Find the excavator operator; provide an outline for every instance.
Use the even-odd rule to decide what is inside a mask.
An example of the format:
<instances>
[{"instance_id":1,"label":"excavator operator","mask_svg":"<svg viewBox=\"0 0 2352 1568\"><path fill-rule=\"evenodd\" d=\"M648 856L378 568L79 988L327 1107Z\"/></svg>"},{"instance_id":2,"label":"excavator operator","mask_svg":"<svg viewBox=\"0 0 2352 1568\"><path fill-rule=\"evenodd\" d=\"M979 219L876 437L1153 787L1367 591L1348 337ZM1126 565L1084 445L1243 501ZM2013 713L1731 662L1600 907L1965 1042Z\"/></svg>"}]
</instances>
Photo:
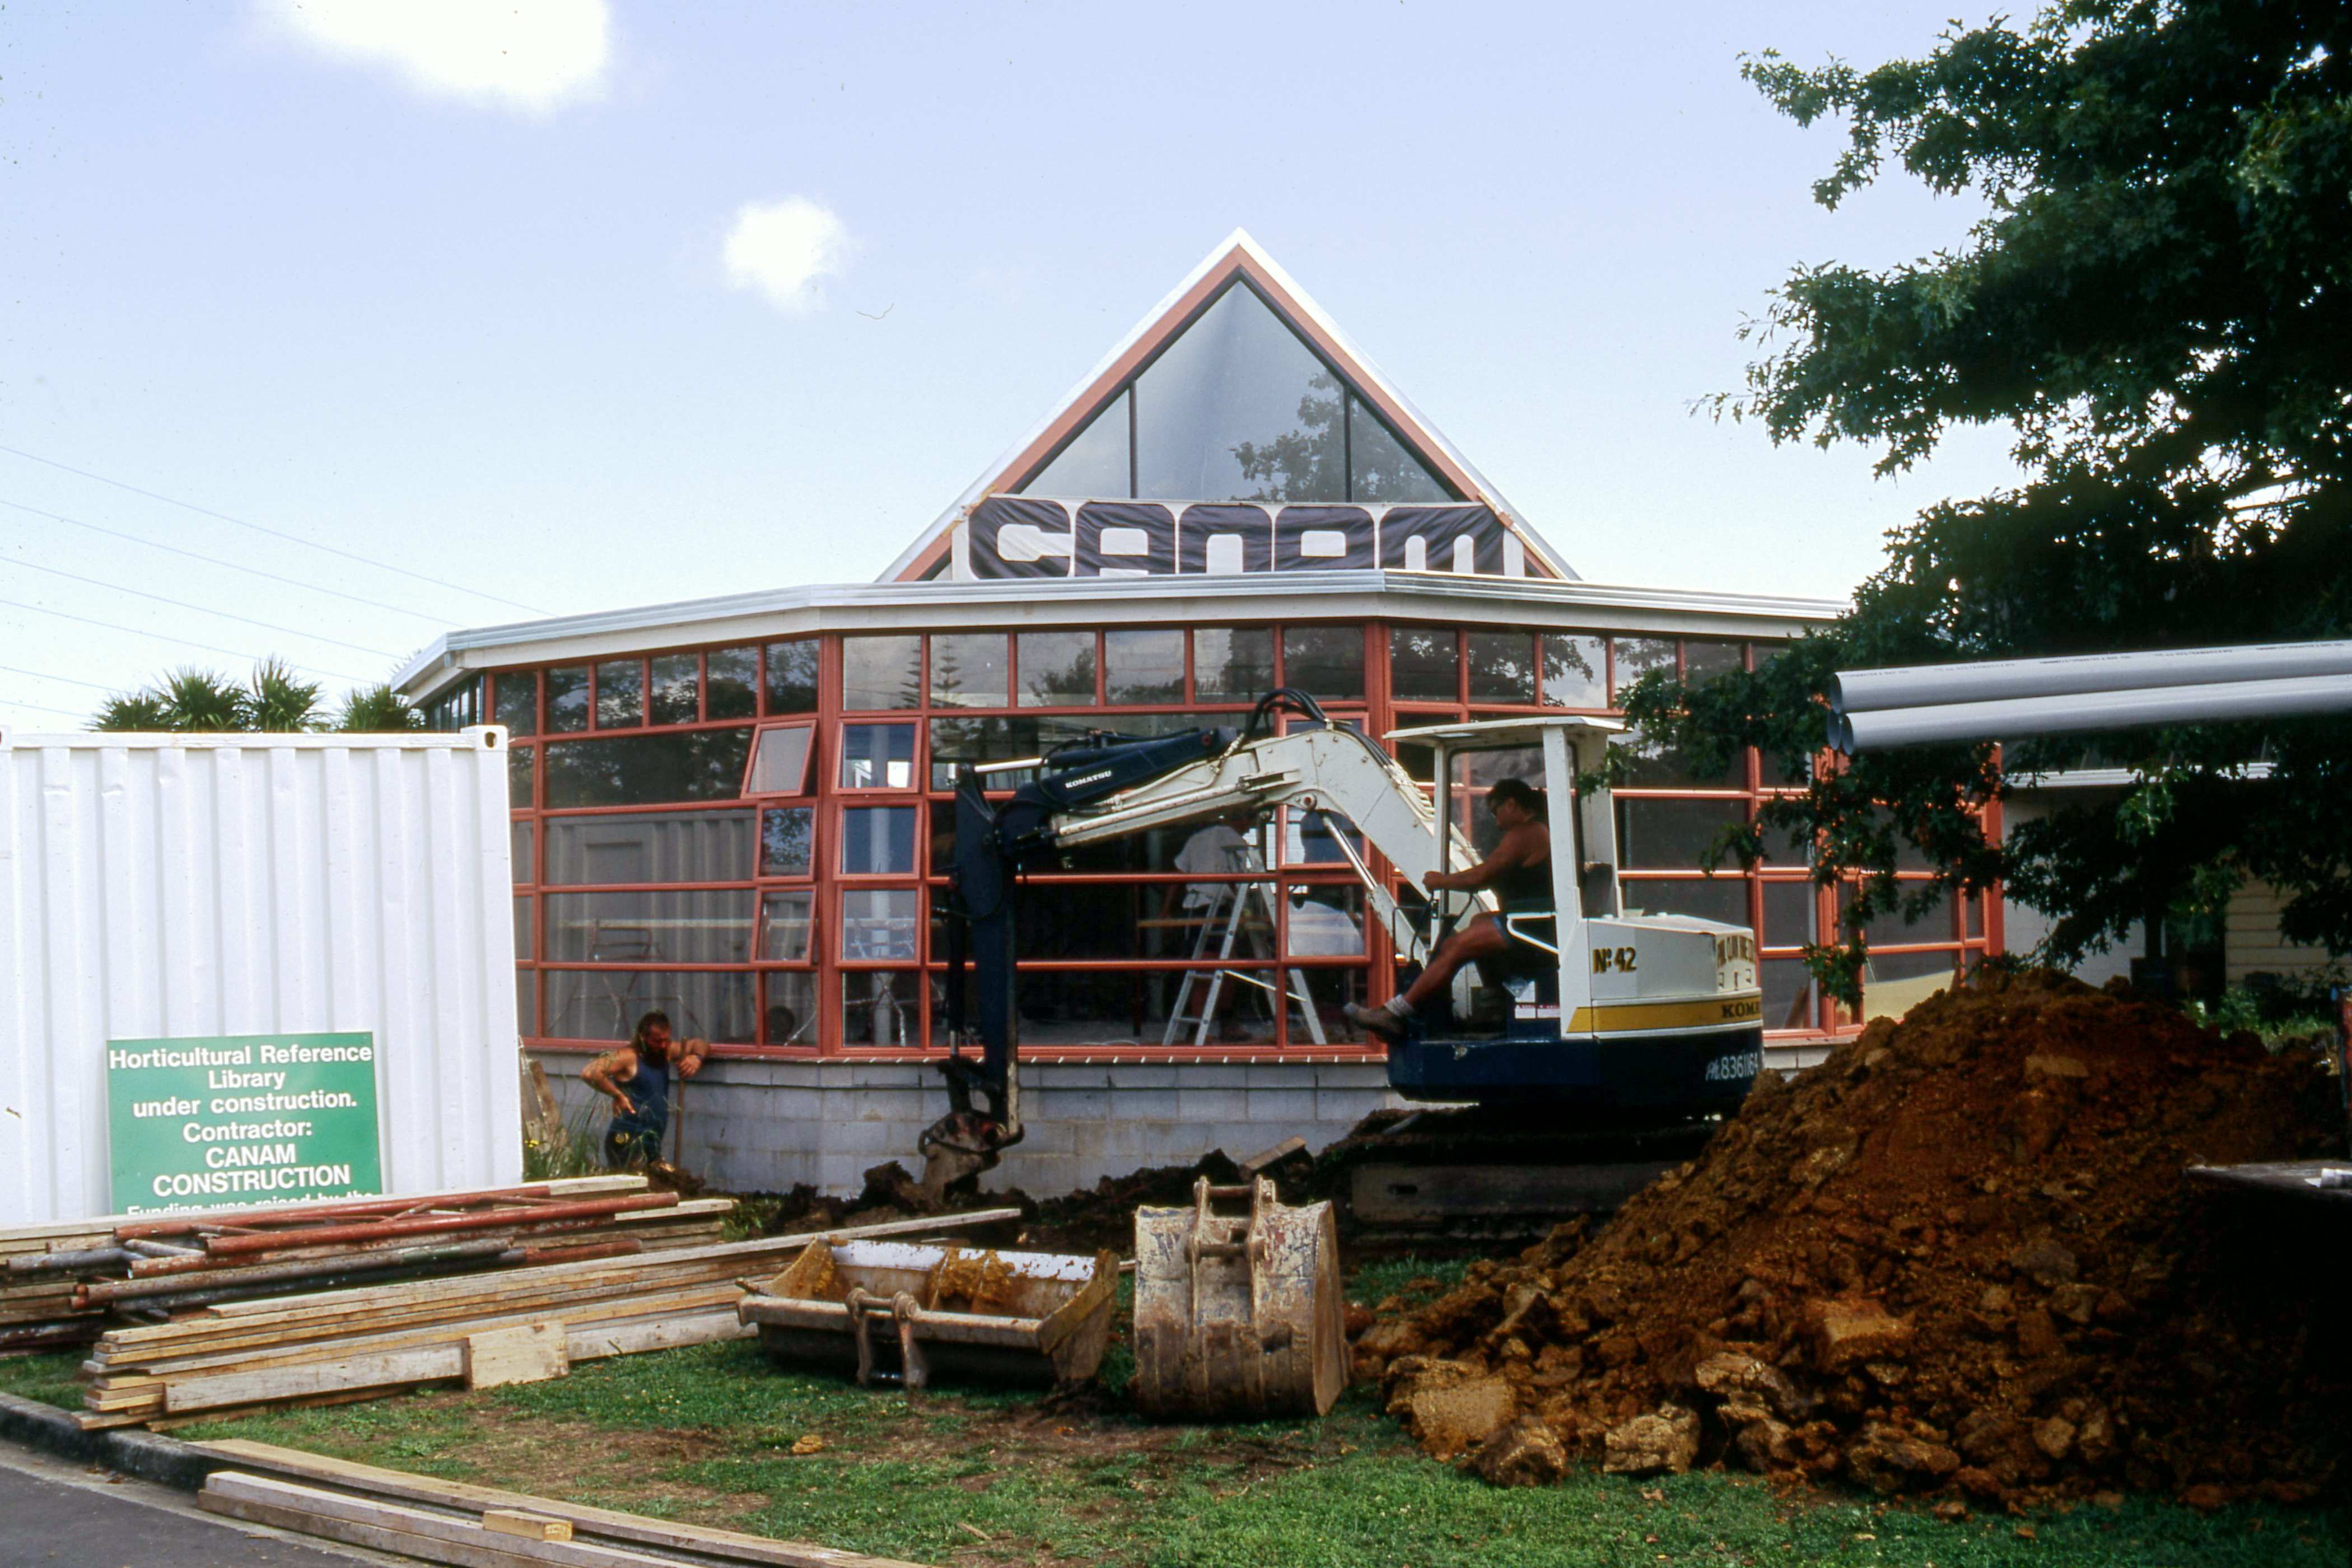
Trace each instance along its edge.
<instances>
[{"instance_id":1,"label":"excavator operator","mask_svg":"<svg viewBox=\"0 0 2352 1568\"><path fill-rule=\"evenodd\" d=\"M1493 889L1507 911L1528 912L1554 909L1550 840L1544 794L1518 778L1503 778L1491 786L1486 804L1503 835L1492 852L1478 865L1458 872L1431 872L1424 891ZM1498 957L1510 949L1512 940L1494 916L1482 912L1441 943L1409 990L1379 1007L1350 1005L1345 1014L1353 1022L1387 1038L1402 1038L1413 1014L1431 999L1444 994L1454 975L1465 964L1482 958Z\"/></svg>"}]
</instances>

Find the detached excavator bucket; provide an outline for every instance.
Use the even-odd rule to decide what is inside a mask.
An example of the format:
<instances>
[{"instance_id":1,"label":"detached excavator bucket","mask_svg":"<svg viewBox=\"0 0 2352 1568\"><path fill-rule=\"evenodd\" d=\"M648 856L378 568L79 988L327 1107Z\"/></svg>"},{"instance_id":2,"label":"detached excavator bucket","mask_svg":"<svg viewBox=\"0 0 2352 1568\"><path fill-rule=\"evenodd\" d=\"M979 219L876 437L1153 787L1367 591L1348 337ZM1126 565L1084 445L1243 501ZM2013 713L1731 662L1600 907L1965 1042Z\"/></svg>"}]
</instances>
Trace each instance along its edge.
<instances>
[{"instance_id":1,"label":"detached excavator bucket","mask_svg":"<svg viewBox=\"0 0 2352 1568\"><path fill-rule=\"evenodd\" d=\"M1334 1215L1328 1202L1294 1207L1277 1202L1273 1182L1261 1177L1250 1185L1214 1186L1201 1178L1191 1208L1139 1208L1136 1222L1134 1394L1139 1409L1154 1417L1229 1418L1327 1413L1346 1384L1347 1367ZM1215 1215L1213 1201L1248 1199L1247 1215Z\"/></svg>"}]
</instances>

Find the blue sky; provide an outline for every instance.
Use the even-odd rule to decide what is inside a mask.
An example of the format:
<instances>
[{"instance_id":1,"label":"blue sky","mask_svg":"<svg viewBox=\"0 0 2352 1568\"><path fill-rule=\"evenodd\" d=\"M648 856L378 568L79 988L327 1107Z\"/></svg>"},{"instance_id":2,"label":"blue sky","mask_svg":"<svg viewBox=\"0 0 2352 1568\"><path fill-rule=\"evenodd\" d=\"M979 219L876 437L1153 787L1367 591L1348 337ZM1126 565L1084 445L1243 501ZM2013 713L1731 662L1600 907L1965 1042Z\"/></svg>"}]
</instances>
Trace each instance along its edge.
<instances>
[{"instance_id":1,"label":"blue sky","mask_svg":"<svg viewBox=\"0 0 2352 1568\"><path fill-rule=\"evenodd\" d=\"M2009 475L1998 434L1973 433L1900 481L1873 479L1867 450L1773 449L1759 431L1692 415L1692 400L1736 386L1752 350L1735 332L1798 262L1895 263L1958 242L1979 209L1895 182L1826 214L1809 198L1843 134L1780 121L1737 75L1743 50L1870 62L1931 47L1949 1L1790 5L650 5L638 0L76 5L39 0L0 10L0 726L68 729L100 696L188 661L235 670L278 651L341 689L381 678L438 629L795 583L869 579L1223 235L1245 226L1590 580L1839 596L1874 568L1884 532L1942 495L1977 493ZM298 580L301 588L119 538L126 534Z\"/></svg>"}]
</instances>

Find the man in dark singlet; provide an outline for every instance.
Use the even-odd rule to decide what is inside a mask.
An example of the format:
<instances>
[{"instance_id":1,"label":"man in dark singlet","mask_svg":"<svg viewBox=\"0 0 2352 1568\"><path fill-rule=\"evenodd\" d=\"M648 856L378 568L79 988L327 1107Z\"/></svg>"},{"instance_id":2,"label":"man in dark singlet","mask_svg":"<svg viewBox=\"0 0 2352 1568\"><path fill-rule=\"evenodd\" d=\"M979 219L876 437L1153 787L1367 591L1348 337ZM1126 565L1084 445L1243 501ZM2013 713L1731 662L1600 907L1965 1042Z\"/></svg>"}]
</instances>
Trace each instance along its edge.
<instances>
[{"instance_id":1,"label":"man in dark singlet","mask_svg":"<svg viewBox=\"0 0 2352 1568\"><path fill-rule=\"evenodd\" d=\"M693 1077L703 1063L705 1048L702 1040L674 1043L667 1016L652 1010L637 1020L630 1045L594 1058L583 1071L583 1080L612 1100L615 1108L604 1147L608 1169L644 1168L659 1159L669 1116L672 1068L681 1079Z\"/></svg>"},{"instance_id":2,"label":"man in dark singlet","mask_svg":"<svg viewBox=\"0 0 2352 1568\"><path fill-rule=\"evenodd\" d=\"M1519 779L1506 777L1490 789L1486 803L1503 834L1494 850L1477 866L1457 872L1430 874L1425 891L1492 889L1507 911L1550 910L1555 907L1550 844L1543 794ZM1401 1037L1415 1011L1444 993L1454 976L1465 963L1507 952L1512 941L1494 916L1481 912L1441 944L1408 991L1381 1007L1349 1006L1347 1016L1358 1025L1388 1037Z\"/></svg>"}]
</instances>

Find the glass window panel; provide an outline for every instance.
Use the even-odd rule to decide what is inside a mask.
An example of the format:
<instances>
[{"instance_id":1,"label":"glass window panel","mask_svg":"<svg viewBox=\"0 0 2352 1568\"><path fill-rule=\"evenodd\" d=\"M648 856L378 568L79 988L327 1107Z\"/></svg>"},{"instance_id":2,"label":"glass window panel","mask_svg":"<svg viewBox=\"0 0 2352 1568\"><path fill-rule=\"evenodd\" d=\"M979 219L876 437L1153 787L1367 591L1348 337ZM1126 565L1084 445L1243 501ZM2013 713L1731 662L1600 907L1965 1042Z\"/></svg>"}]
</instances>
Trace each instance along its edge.
<instances>
[{"instance_id":1,"label":"glass window panel","mask_svg":"<svg viewBox=\"0 0 2352 1568\"><path fill-rule=\"evenodd\" d=\"M1965 937L1969 940L1982 939L1984 932L1984 895L1956 895L1963 911Z\"/></svg>"},{"instance_id":2,"label":"glass window panel","mask_svg":"<svg viewBox=\"0 0 2352 1568\"><path fill-rule=\"evenodd\" d=\"M1349 500L1359 502L1442 502L1454 499L1447 488L1416 458L1363 401L1350 395L1349 401Z\"/></svg>"},{"instance_id":3,"label":"glass window panel","mask_svg":"<svg viewBox=\"0 0 2352 1568\"><path fill-rule=\"evenodd\" d=\"M770 1046L814 1046L817 1042L818 1014L815 973L771 971L761 977L766 1001L763 1024L763 1041Z\"/></svg>"},{"instance_id":4,"label":"glass window panel","mask_svg":"<svg viewBox=\"0 0 2352 1568\"><path fill-rule=\"evenodd\" d=\"M1270 500L1342 501L1348 496L1340 387L1315 355L1244 283L1232 285L1138 377L1133 388L1139 496L1192 500Z\"/></svg>"},{"instance_id":5,"label":"glass window panel","mask_svg":"<svg viewBox=\"0 0 2352 1568\"><path fill-rule=\"evenodd\" d=\"M1619 637L1615 640L1615 692L1621 695L1642 676L1653 670L1663 670L1670 677L1677 671L1676 641L1673 637Z\"/></svg>"},{"instance_id":6,"label":"glass window panel","mask_svg":"<svg viewBox=\"0 0 2352 1568\"><path fill-rule=\"evenodd\" d=\"M1740 642L1692 638L1685 640L1685 669L1686 681L1695 685L1724 673L1745 669L1743 646Z\"/></svg>"},{"instance_id":7,"label":"glass window panel","mask_svg":"<svg viewBox=\"0 0 2352 1568\"><path fill-rule=\"evenodd\" d=\"M510 809L527 809L532 805L537 752L535 747L524 746L509 748L508 763Z\"/></svg>"},{"instance_id":8,"label":"glass window panel","mask_svg":"<svg viewBox=\"0 0 2352 1568\"><path fill-rule=\"evenodd\" d=\"M749 728L709 731L684 731L604 740L570 742L543 747L545 807L552 809L610 805L652 805L738 798L751 740Z\"/></svg>"},{"instance_id":9,"label":"glass window panel","mask_svg":"<svg viewBox=\"0 0 2352 1568\"><path fill-rule=\"evenodd\" d=\"M1205 703L1252 703L1274 686L1273 632L1267 627L1223 628L1206 627L1192 631L1195 700Z\"/></svg>"},{"instance_id":10,"label":"glass window panel","mask_svg":"<svg viewBox=\"0 0 2352 1568\"><path fill-rule=\"evenodd\" d=\"M906 1047L921 1044L919 972L908 970L849 971L841 974L844 1042L859 1046Z\"/></svg>"},{"instance_id":11,"label":"glass window panel","mask_svg":"<svg viewBox=\"0 0 2352 1568\"><path fill-rule=\"evenodd\" d=\"M1958 954L1951 951L1869 956L1865 961L1863 980L1863 1020L1884 1016L1899 1017L1929 996L1949 987L1954 978Z\"/></svg>"},{"instance_id":12,"label":"glass window panel","mask_svg":"<svg viewBox=\"0 0 2352 1568\"><path fill-rule=\"evenodd\" d=\"M1536 701L1536 639L1527 633L1471 631L1466 637L1471 701L1531 705Z\"/></svg>"},{"instance_id":13,"label":"glass window panel","mask_svg":"<svg viewBox=\"0 0 2352 1568\"><path fill-rule=\"evenodd\" d=\"M1459 650L1457 635L1452 628L1395 627L1391 632L1391 693L1397 701L1459 702Z\"/></svg>"},{"instance_id":14,"label":"glass window panel","mask_svg":"<svg viewBox=\"0 0 2352 1568\"><path fill-rule=\"evenodd\" d=\"M656 657L650 661L650 714L652 722L658 724L695 723L699 717L699 658L694 654L683 654Z\"/></svg>"},{"instance_id":15,"label":"glass window panel","mask_svg":"<svg viewBox=\"0 0 2352 1568\"><path fill-rule=\"evenodd\" d=\"M792 806L769 809L762 813L759 870L761 877L806 877L812 875L814 856L814 807Z\"/></svg>"},{"instance_id":16,"label":"glass window panel","mask_svg":"<svg viewBox=\"0 0 2352 1568\"><path fill-rule=\"evenodd\" d=\"M530 821L517 821L510 825L510 843L513 881L520 886L532 883L534 874L533 857L534 826Z\"/></svg>"},{"instance_id":17,"label":"glass window panel","mask_svg":"<svg viewBox=\"0 0 2352 1568\"><path fill-rule=\"evenodd\" d=\"M749 880L753 868L754 812L745 808L706 811L604 814L589 816L547 818L546 880L549 885L615 884L666 884Z\"/></svg>"},{"instance_id":18,"label":"glass window panel","mask_svg":"<svg viewBox=\"0 0 2352 1568\"><path fill-rule=\"evenodd\" d=\"M870 636L843 637L844 691L843 707L852 710L904 709L921 707L921 640L919 637Z\"/></svg>"},{"instance_id":19,"label":"glass window panel","mask_svg":"<svg viewBox=\"0 0 2352 1568\"><path fill-rule=\"evenodd\" d=\"M933 636L930 646L930 701L934 706L992 708L1009 705L1007 637L1001 632Z\"/></svg>"},{"instance_id":20,"label":"glass window panel","mask_svg":"<svg viewBox=\"0 0 2352 1568\"><path fill-rule=\"evenodd\" d=\"M557 733L583 731L588 728L588 671L585 666L551 668L545 671L545 688L547 729Z\"/></svg>"},{"instance_id":21,"label":"glass window panel","mask_svg":"<svg viewBox=\"0 0 2352 1568\"><path fill-rule=\"evenodd\" d=\"M1607 707L1605 639L1596 636L1547 632L1540 638L1543 660L1542 700L1546 705L1571 709L1601 709Z\"/></svg>"},{"instance_id":22,"label":"glass window panel","mask_svg":"<svg viewBox=\"0 0 2352 1568\"><path fill-rule=\"evenodd\" d=\"M757 710L758 675L758 648L751 647L711 649L706 655L706 712L709 719L715 720L754 717Z\"/></svg>"},{"instance_id":23,"label":"glass window panel","mask_svg":"<svg viewBox=\"0 0 2352 1568\"><path fill-rule=\"evenodd\" d=\"M1096 703L1096 637L1092 631L1019 633L1016 642L1021 706L1087 706Z\"/></svg>"},{"instance_id":24,"label":"glass window panel","mask_svg":"<svg viewBox=\"0 0 2352 1568\"><path fill-rule=\"evenodd\" d=\"M1106 631L1104 651L1108 700L1113 704L1165 704L1183 700L1184 632L1178 628Z\"/></svg>"},{"instance_id":25,"label":"glass window panel","mask_svg":"<svg viewBox=\"0 0 2352 1568\"><path fill-rule=\"evenodd\" d=\"M596 724L598 728L635 728L644 724L644 664L638 659L603 662L596 666Z\"/></svg>"},{"instance_id":26,"label":"glass window panel","mask_svg":"<svg viewBox=\"0 0 2352 1568\"><path fill-rule=\"evenodd\" d=\"M1079 433L1020 493L1046 497L1077 499L1123 498L1129 496L1133 479L1129 459L1129 394L1124 391L1097 413Z\"/></svg>"},{"instance_id":27,"label":"glass window panel","mask_svg":"<svg viewBox=\"0 0 2352 1568\"><path fill-rule=\"evenodd\" d=\"M538 971L524 969L516 972L518 1031L524 1038L535 1038L540 1037L538 996L539 984Z\"/></svg>"},{"instance_id":28,"label":"glass window panel","mask_svg":"<svg viewBox=\"0 0 2352 1568\"><path fill-rule=\"evenodd\" d=\"M809 962L813 952L814 889L768 892L763 902L761 956L763 962L798 963Z\"/></svg>"},{"instance_id":29,"label":"glass window panel","mask_svg":"<svg viewBox=\"0 0 2352 1568\"><path fill-rule=\"evenodd\" d=\"M753 978L751 971L703 971L544 970L549 1037L625 1042L644 1013L659 1009L670 1017L676 1037L728 1044L749 1043L753 1039Z\"/></svg>"},{"instance_id":30,"label":"glass window panel","mask_svg":"<svg viewBox=\"0 0 2352 1568\"><path fill-rule=\"evenodd\" d=\"M1762 885L1764 927L1760 938L1762 944L1777 947L1801 947L1815 940L1817 911L1817 887L1810 881L1767 880Z\"/></svg>"},{"instance_id":31,"label":"glass window panel","mask_svg":"<svg viewBox=\"0 0 2352 1568\"><path fill-rule=\"evenodd\" d=\"M1954 911L1950 896L1947 893L1916 919L1905 916L1900 908L1877 914L1863 926L1866 946L1874 947L1951 942L1958 939L1954 925ZM1906 887L1906 895L1915 889Z\"/></svg>"},{"instance_id":32,"label":"glass window panel","mask_svg":"<svg viewBox=\"0 0 2352 1568\"><path fill-rule=\"evenodd\" d=\"M1354 847L1359 858L1368 858L1362 836L1348 817L1336 811L1286 808L1279 814L1282 824L1282 862L1286 867L1299 866L1350 867L1342 841Z\"/></svg>"},{"instance_id":33,"label":"glass window panel","mask_svg":"<svg viewBox=\"0 0 2352 1568\"><path fill-rule=\"evenodd\" d=\"M751 795L802 795L810 793L809 770L814 727L797 724L769 728L760 731L756 758L743 793Z\"/></svg>"},{"instance_id":34,"label":"glass window panel","mask_svg":"<svg viewBox=\"0 0 2352 1568\"><path fill-rule=\"evenodd\" d=\"M1801 789L1810 783L1813 760L1810 753L1799 758L1787 759L1778 755L1759 755L1761 776L1767 786ZM1792 768L1787 764L1791 761L1797 764Z\"/></svg>"},{"instance_id":35,"label":"glass window panel","mask_svg":"<svg viewBox=\"0 0 2352 1568\"><path fill-rule=\"evenodd\" d=\"M1363 1032L1347 1017L1346 1008L1365 1003L1369 972L1367 967L1319 967L1296 972L1292 984L1303 980L1323 1035L1321 1044L1333 1045L1360 1042ZM1288 1041L1292 1047L1314 1047L1317 1043L1295 1010L1290 1020Z\"/></svg>"},{"instance_id":36,"label":"glass window panel","mask_svg":"<svg viewBox=\"0 0 2352 1568\"><path fill-rule=\"evenodd\" d=\"M840 956L844 962L913 961L919 958L922 898L919 889L847 889L841 893Z\"/></svg>"},{"instance_id":37,"label":"glass window panel","mask_svg":"<svg viewBox=\"0 0 2352 1568\"><path fill-rule=\"evenodd\" d=\"M844 726L839 784L842 789L912 788L915 783L913 766L916 728L911 722L883 724L848 724Z\"/></svg>"},{"instance_id":38,"label":"glass window panel","mask_svg":"<svg viewBox=\"0 0 2352 1568\"><path fill-rule=\"evenodd\" d=\"M515 954L518 960L528 961L534 959L535 924L533 917L534 900L528 896L519 896L512 900Z\"/></svg>"},{"instance_id":39,"label":"glass window panel","mask_svg":"<svg viewBox=\"0 0 2352 1568\"><path fill-rule=\"evenodd\" d=\"M537 731L538 678L534 671L510 671L497 676L495 685L495 721L507 727L512 737L529 737Z\"/></svg>"},{"instance_id":40,"label":"glass window panel","mask_svg":"<svg viewBox=\"0 0 2352 1568\"><path fill-rule=\"evenodd\" d=\"M1802 1029L1814 1027L1813 984L1811 973L1801 959L1765 959L1759 967L1763 1005L1763 1026L1768 1029Z\"/></svg>"},{"instance_id":41,"label":"glass window panel","mask_svg":"<svg viewBox=\"0 0 2352 1568\"><path fill-rule=\"evenodd\" d=\"M1635 727L1612 739L1612 749L1621 760L1623 770L1621 784L1624 787L1645 788L1727 789L1742 787L1744 777L1743 755L1736 752L1727 766L1720 772L1702 774L1688 750L1655 741Z\"/></svg>"},{"instance_id":42,"label":"glass window panel","mask_svg":"<svg viewBox=\"0 0 2352 1568\"><path fill-rule=\"evenodd\" d=\"M1321 627L1286 627L1283 633L1284 682L1321 700L1360 700L1364 694L1364 635L1358 626Z\"/></svg>"},{"instance_id":43,"label":"glass window panel","mask_svg":"<svg viewBox=\"0 0 2352 1568\"><path fill-rule=\"evenodd\" d=\"M1500 844L1502 830L1485 803L1493 785L1504 778L1519 778L1541 794L1546 793L1541 747L1528 745L1454 753L1451 760L1453 771L1450 795L1456 828L1468 837L1483 857Z\"/></svg>"},{"instance_id":44,"label":"glass window panel","mask_svg":"<svg viewBox=\"0 0 2352 1568\"><path fill-rule=\"evenodd\" d=\"M1685 915L1745 927L1749 924L1746 878L1734 872L1711 878L1661 879L1633 878L1622 881L1622 897L1628 909L1645 912Z\"/></svg>"},{"instance_id":45,"label":"glass window panel","mask_svg":"<svg viewBox=\"0 0 2352 1568\"><path fill-rule=\"evenodd\" d=\"M645 963L742 963L750 960L756 895L750 889L658 889L545 894L547 959L551 962Z\"/></svg>"},{"instance_id":46,"label":"glass window panel","mask_svg":"<svg viewBox=\"0 0 2352 1568\"><path fill-rule=\"evenodd\" d=\"M1360 885L1294 886L1287 889L1284 951L1291 957L1365 957L1366 940Z\"/></svg>"},{"instance_id":47,"label":"glass window panel","mask_svg":"<svg viewBox=\"0 0 2352 1568\"><path fill-rule=\"evenodd\" d=\"M842 872L852 875L911 874L916 871L915 839L916 810L911 806L848 808L843 811Z\"/></svg>"},{"instance_id":48,"label":"glass window panel","mask_svg":"<svg viewBox=\"0 0 2352 1568\"><path fill-rule=\"evenodd\" d=\"M815 712L819 700L820 645L815 638L770 644L766 648L766 684L767 711L772 714Z\"/></svg>"},{"instance_id":49,"label":"glass window panel","mask_svg":"<svg viewBox=\"0 0 2352 1568\"><path fill-rule=\"evenodd\" d=\"M1701 857L1726 826L1744 821L1745 806L1737 800L1669 800L1633 798L1621 795L1615 797L1620 864L1633 869L1698 869Z\"/></svg>"}]
</instances>

